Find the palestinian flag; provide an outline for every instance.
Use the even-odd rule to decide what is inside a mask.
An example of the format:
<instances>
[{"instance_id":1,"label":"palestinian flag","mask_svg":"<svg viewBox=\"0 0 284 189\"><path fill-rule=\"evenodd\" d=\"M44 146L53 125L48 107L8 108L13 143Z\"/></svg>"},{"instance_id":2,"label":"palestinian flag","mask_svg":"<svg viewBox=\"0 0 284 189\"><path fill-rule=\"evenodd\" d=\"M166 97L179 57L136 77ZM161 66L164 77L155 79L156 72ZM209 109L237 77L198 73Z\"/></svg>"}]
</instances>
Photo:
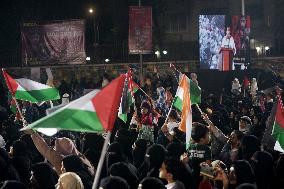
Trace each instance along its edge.
<instances>
[{"instance_id":1,"label":"palestinian flag","mask_svg":"<svg viewBox=\"0 0 284 189\"><path fill-rule=\"evenodd\" d=\"M182 113L181 118L181 122L179 128L182 131L186 133L186 146L188 147L189 142L191 137L192 123L192 116L191 103L190 84L189 79L184 73L180 81L179 87L178 87L176 95L173 106L180 110Z\"/></svg>"},{"instance_id":2,"label":"palestinian flag","mask_svg":"<svg viewBox=\"0 0 284 189\"><path fill-rule=\"evenodd\" d=\"M266 128L263 137L262 141L262 145L265 150L275 150L284 153L283 138L284 131L283 126L283 110L282 101L280 96L279 95L274 104L269 117L266 123Z\"/></svg>"},{"instance_id":3,"label":"palestinian flag","mask_svg":"<svg viewBox=\"0 0 284 189\"><path fill-rule=\"evenodd\" d=\"M132 79L132 75L131 72L128 72L125 81L124 85L123 94L121 98L121 101L118 113L118 117L124 122L126 123L127 121L127 114L129 113L130 107L131 106L135 104L134 96L134 92L135 93L138 91L139 87Z\"/></svg>"},{"instance_id":4,"label":"palestinian flag","mask_svg":"<svg viewBox=\"0 0 284 189\"><path fill-rule=\"evenodd\" d=\"M31 101L29 102L35 103L52 100L55 100L60 99L59 91L55 88L50 87L46 85L25 78L17 79L13 79L7 72L3 70L3 75L6 81L7 86L12 95L17 99L27 101Z\"/></svg>"},{"instance_id":5,"label":"palestinian flag","mask_svg":"<svg viewBox=\"0 0 284 189\"><path fill-rule=\"evenodd\" d=\"M76 100L71 102L67 105L50 114L39 120L22 129L22 130L31 129L39 130L43 128L45 129L49 128L53 128L61 130L65 130L83 132L93 132L112 131L117 115L118 108L120 101L125 79L125 75L122 75L114 80L101 90L95 90Z\"/></svg>"},{"instance_id":6,"label":"palestinian flag","mask_svg":"<svg viewBox=\"0 0 284 189\"><path fill-rule=\"evenodd\" d=\"M276 142L274 148L274 150L282 151L283 153L284 149L284 108L282 102L280 95L277 103L277 107L275 119L272 130L272 136L275 138ZM276 146L278 149L275 149ZM280 146L281 149L279 149Z\"/></svg>"}]
</instances>

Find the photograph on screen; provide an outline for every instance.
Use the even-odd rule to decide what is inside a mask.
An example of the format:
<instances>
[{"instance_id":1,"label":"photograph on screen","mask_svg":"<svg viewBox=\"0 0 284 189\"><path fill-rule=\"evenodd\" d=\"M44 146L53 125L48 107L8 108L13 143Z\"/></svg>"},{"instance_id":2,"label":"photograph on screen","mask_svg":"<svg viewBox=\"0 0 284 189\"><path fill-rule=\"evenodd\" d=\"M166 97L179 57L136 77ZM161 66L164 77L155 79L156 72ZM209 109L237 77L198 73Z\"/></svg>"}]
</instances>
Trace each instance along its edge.
<instances>
[{"instance_id":1,"label":"photograph on screen","mask_svg":"<svg viewBox=\"0 0 284 189\"><path fill-rule=\"evenodd\" d=\"M249 62L250 38L249 38L251 23L250 16L244 16L239 15L235 16L232 16L231 23L232 36L233 36L235 43L236 50L236 54L234 57L234 62L237 63L245 63Z\"/></svg>"},{"instance_id":2,"label":"photograph on screen","mask_svg":"<svg viewBox=\"0 0 284 189\"><path fill-rule=\"evenodd\" d=\"M223 38L225 34L225 15L200 15L199 18L199 34L200 56L200 68L203 69L218 69L219 60L220 58L220 54L219 54L222 41Z\"/></svg>"}]
</instances>

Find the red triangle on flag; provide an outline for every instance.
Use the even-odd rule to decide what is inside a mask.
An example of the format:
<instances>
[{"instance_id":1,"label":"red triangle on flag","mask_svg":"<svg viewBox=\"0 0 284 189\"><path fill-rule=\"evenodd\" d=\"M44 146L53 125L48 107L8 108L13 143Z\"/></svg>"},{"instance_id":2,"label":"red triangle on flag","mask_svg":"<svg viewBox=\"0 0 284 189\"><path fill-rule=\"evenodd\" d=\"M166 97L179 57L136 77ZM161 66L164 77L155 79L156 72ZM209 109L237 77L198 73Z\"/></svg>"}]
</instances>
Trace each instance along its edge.
<instances>
[{"instance_id":1,"label":"red triangle on flag","mask_svg":"<svg viewBox=\"0 0 284 189\"><path fill-rule=\"evenodd\" d=\"M284 129L284 112L282 102L281 96L278 100L278 102L277 107L275 120L279 125L280 126Z\"/></svg>"},{"instance_id":2,"label":"red triangle on flag","mask_svg":"<svg viewBox=\"0 0 284 189\"><path fill-rule=\"evenodd\" d=\"M101 90L92 100L92 102L96 110L96 112L105 130L110 131L113 129L114 123L117 116L117 114L123 90L124 83L126 76L125 74L124 74L114 80Z\"/></svg>"},{"instance_id":3,"label":"red triangle on flag","mask_svg":"<svg viewBox=\"0 0 284 189\"><path fill-rule=\"evenodd\" d=\"M18 87L18 83L4 70L2 70L4 78L5 78L6 84L9 90L12 94L13 95L15 95L15 93Z\"/></svg>"}]
</instances>

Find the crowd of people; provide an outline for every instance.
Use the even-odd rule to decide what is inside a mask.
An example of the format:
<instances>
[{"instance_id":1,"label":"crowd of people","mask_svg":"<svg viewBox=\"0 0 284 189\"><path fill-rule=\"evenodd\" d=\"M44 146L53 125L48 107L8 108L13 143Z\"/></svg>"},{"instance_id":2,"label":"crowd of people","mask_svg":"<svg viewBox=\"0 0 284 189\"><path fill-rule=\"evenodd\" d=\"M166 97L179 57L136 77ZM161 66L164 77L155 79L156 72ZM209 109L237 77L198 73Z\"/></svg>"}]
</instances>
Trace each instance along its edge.
<instances>
[{"instance_id":1,"label":"crowd of people","mask_svg":"<svg viewBox=\"0 0 284 189\"><path fill-rule=\"evenodd\" d=\"M115 123L110 142L107 149L99 184L100 189L224 189L279 189L284 188L284 155L276 151L267 148L263 145L262 140L273 105L276 96L274 91L264 94L259 92L256 79L250 78L252 82L244 87L239 82L237 78L232 82L232 88L221 94L202 95L202 101L199 105L201 110L192 104L192 112L193 120L190 144L185 144L185 133L179 130L181 112L171 107L178 85L177 78L173 76L162 77L155 73L145 79L144 86L135 93L135 108L131 107L126 124L118 118ZM8 106L3 106L0 110L1 123L0 134L0 189L24 189L28 188L37 189L91 189L104 143L104 133L85 133L62 131L51 137L32 131L20 132L21 120L15 121L15 115L10 111ZM69 85L63 81L58 88L61 95L68 93L71 101L83 95L84 89L100 88L105 86L112 80L106 73L101 80L94 83L82 81ZM48 103L38 106L25 101L21 106L28 123L32 122L45 115L45 110L49 107ZM197 84L197 74L191 74L192 80Z\"/></svg>"}]
</instances>

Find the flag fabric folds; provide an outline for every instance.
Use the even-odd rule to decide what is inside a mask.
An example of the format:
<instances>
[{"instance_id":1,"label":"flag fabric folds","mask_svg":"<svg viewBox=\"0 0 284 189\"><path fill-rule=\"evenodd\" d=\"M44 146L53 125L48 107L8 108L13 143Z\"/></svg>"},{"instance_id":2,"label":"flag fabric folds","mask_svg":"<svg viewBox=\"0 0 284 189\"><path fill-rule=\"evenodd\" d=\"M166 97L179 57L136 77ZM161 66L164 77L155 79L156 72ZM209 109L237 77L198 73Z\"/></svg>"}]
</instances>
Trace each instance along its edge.
<instances>
[{"instance_id":1,"label":"flag fabric folds","mask_svg":"<svg viewBox=\"0 0 284 189\"><path fill-rule=\"evenodd\" d=\"M29 129L54 128L61 130L66 130L82 132L93 132L112 131L117 114L125 79L125 75L121 75L110 83L100 91L101 90L95 90L76 100L71 102L67 105L50 114L39 120L22 129L23 130Z\"/></svg>"},{"instance_id":2,"label":"flag fabric folds","mask_svg":"<svg viewBox=\"0 0 284 189\"><path fill-rule=\"evenodd\" d=\"M11 93L15 98L20 100L29 101L33 103L44 102L44 101L55 100L60 99L59 91L55 88L33 81L29 79L24 78L18 79L13 79L7 72L3 70L3 75L5 79L8 88Z\"/></svg>"},{"instance_id":3,"label":"flag fabric folds","mask_svg":"<svg viewBox=\"0 0 284 189\"><path fill-rule=\"evenodd\" d=\"M281 147L283 152L284 150L284 109L282 101L280 96L278 96L277 108L276 112L275 119L272 130L272 135L275 139L276 141L276 145L273 147L277 146L278 148ZM280 151L282 150L277 150Z\"/></svg>"},{"instance_id":4,"label":"flag fabric folds","mask_svg":"<svg viewBox=\"0 0 284 189\"><path fill-rule=\"evenodd\" d=\"M132 75L131 71L128 71L128 74L127 72L125 82L124 84L123 93L121 99L120 108L119 106L118 116L122 121L126 123L127 121L127 114L129 113L130 107L131 106L134 104L135 104L134 95L134 93L138 91L139 87L132 79Z\"/></svg>"},{"instance_id":5,"label":"flag fabric folds","mask_svg":"<svg viewBox=\"0 0 284 189\"><path fill-rule=\"evenodd\" d=\"M181 118L181 122L179 128L182 131L186 133L186 142L187 148L191 137L192 123L192 119L191 100L190 85L189 78L185 75L183 74L180 81L179 86L177 90L175 99L173 105L175 107L182 112Z\"/></svg>"}]
</instances>

